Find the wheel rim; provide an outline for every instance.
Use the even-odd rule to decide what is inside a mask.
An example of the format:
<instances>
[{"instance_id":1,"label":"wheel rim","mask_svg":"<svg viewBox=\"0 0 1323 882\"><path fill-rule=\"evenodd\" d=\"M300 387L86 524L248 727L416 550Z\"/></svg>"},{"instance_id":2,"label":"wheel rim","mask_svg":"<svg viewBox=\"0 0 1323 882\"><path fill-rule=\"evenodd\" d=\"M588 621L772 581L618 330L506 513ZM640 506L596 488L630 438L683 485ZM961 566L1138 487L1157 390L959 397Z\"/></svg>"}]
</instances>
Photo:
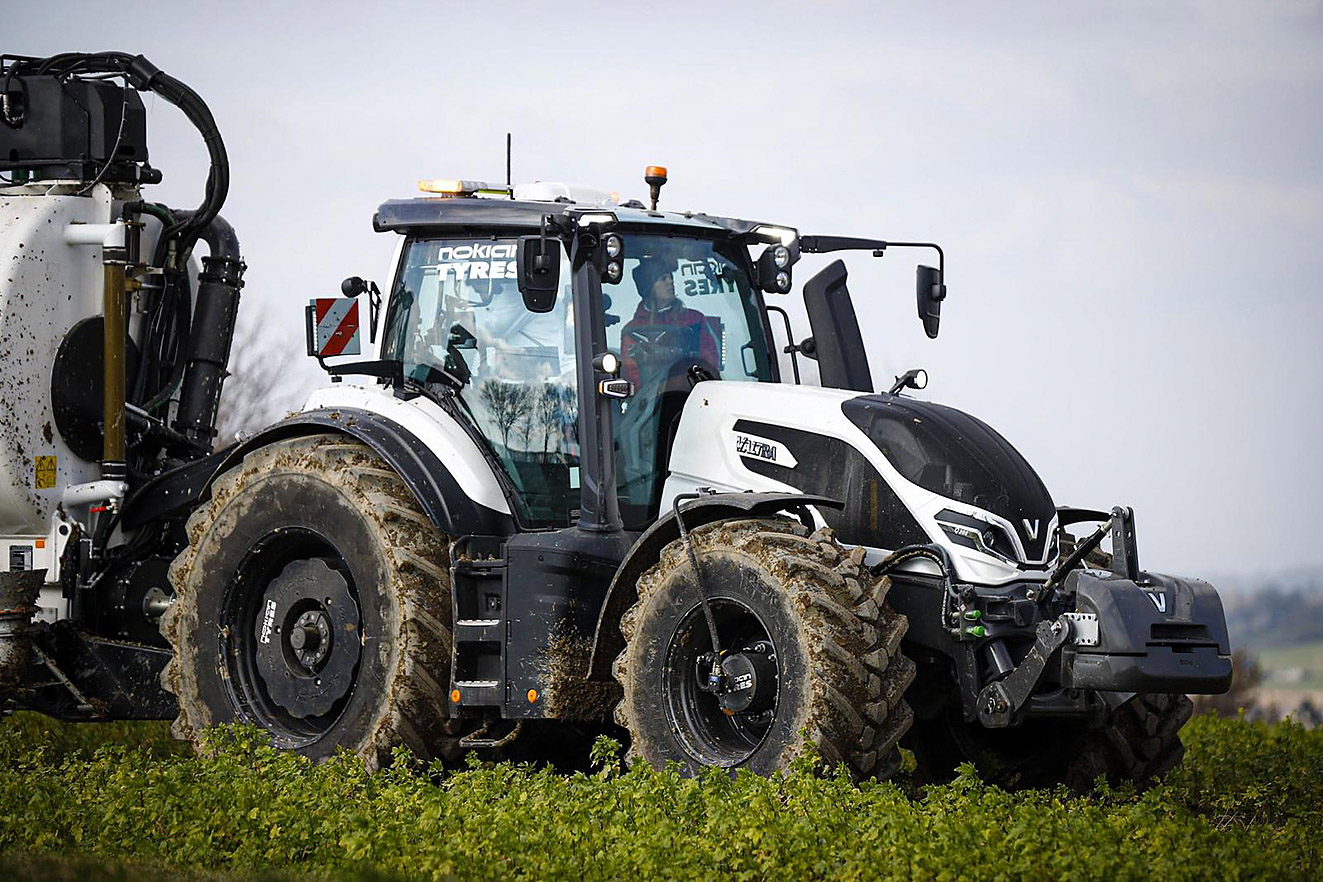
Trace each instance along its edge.
<instances>
[{"instance_id":1,"label":"wheel rim","mask_svg":"<svg viewBox=\"0 0 1323 882\"><path fill-rule=\"evenodd\" d=\"M220 655L228 675L226 681L240 719L268 730L279 746L296 748L312 743L328 732L344 711L356 685L362 646L359 598L350 569L333 544L319 533L304 529L282 529L267 535L251 548L227 585L220 616Z\"/></svg>"},{"instance_id":2,"label":"wheel rim","mask_svg":"<svg viewBox=\"0 0 1323 882\"><path fill-rule=\"evenodd\" d=\"M763 701L746 710L733 712L723 708L721 697L700 688L696 670L700 657L711 650L710 636L701 606L695 605L685 613L670 639L662 672L662 683L665 710L671 727L684 751L703 766L733 767L747 761L763 743L772 730L780 697L780 661L767 627L755 611L741 601L725 596L709 600L725 659L743 654L756 655L767 662L773 680L760 686L770 697L770 707ZM729 662L722 666L730 671Z\"/></svg>"}]
</instances>

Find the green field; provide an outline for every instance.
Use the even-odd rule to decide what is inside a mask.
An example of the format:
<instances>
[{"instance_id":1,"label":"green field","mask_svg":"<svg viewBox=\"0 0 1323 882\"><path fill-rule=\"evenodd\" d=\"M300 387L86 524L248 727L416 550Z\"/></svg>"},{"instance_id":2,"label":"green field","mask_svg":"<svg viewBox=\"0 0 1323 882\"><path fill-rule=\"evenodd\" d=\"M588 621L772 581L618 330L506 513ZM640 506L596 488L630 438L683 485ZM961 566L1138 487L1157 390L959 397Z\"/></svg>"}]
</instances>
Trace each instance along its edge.
<instances>
[{"instance_id":1,"label":"green field","mask_svg":"<svg viewBox=\"0 0 1323 882\"><path fill-rule=\"evenodd\" d=\"M222 733L211 756L199 758L180 751L162 725L60 726L26 714L0 724L0 878L92 880L141 878L598 879L1092 879L1323 878L1323 731L1200 717L1186 726L1187 759L1166 781L1143 795L1100 787L1086 796L1050 790L1008 793L979 781L969 766L950 784L921 789L907 782L854 785L842 777L819 777L806 767L774 779L714 772L694 781L641 766L624 771L613 759L614 744L599 741L596 772L569 774L505 765L476 765L458 772L409 770L406 763L372 776L347 757L318 766L268 749L252 732Z\"/></svg>"},{"instance_id":2,"label":"green field","mask_svg":"<svg viewBox=\"0 0 1323 882\"><path fill-rule=\"evenodd\" d=\"M1266 649L1258 653L1258 664L1264 675L1264 686L1309 689L1323 689L1323 641ZM1288 676L1287 671L1300 671L1304 675L1299 678Z\"/></svg>"}]
</instances>

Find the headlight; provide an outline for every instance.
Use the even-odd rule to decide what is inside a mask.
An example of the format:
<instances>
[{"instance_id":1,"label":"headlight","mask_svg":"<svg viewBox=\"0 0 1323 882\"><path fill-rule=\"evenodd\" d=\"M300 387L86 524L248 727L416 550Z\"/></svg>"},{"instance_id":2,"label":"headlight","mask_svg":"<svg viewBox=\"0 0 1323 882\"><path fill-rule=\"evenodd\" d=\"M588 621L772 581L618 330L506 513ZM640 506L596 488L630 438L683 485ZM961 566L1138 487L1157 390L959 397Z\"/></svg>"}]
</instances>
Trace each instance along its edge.
<instances>
[{"instance_id":1,"label":"headlight","mask_svg":"<svg viewBox=\"0 0 1323 882\"><path fill-rule=\"evenodd\" d=\"M623 243L620 236L613 234L606 237L605 244L606 255L613 261L618 259L623 252Z\"/></svg>"},{"instance_id":2,"label":"headlight","mask_svg":"<svg viewBox=\"0 0 1323 882\"><path fill-rule=\"evenodd\" d=\"M773 247L772 256L773 261L777 269L784 269L789 265L790 259L790 251L785 245L778 245Z\"/></svg>"}]
</instances>

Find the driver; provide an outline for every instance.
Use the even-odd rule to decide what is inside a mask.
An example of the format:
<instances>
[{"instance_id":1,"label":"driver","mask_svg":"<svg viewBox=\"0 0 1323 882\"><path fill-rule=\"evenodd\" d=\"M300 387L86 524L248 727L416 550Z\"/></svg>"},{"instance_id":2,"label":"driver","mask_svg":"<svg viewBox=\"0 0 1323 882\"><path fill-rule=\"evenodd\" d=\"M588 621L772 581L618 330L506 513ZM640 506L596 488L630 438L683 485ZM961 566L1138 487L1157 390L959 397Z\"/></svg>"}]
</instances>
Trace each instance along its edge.
<instances>
[{"instance_id":1,"label":"driver","mask_svg":"<svg viewBox=\"0 0 1323 882\"><path fill-rule=\"evenodd\" d=\"M622 329L621 354L625 376L637 387L640 383L641 368L654 375L658 368L669 372L671 366L686 355L696 356L714 369L719 365L719 344L703 312L679 304L675 289L674 272L677 265L674 259L643 259L633 271L633 278L641 299L634 316Z\"/></svg>"}]
</instances>

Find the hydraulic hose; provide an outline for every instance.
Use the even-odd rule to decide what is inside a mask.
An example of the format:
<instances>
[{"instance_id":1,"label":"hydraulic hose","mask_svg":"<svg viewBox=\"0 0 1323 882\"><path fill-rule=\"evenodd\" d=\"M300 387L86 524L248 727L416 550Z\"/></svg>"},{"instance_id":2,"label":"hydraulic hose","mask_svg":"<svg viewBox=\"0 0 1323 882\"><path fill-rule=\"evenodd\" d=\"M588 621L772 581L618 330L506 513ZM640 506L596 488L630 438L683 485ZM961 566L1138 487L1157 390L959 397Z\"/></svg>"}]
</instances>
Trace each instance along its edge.
<instances>
[{"instance_id":1,"label":"hydraulic hose","mask_svg":"<svg viewBox=\"0 0 1323 882\"><path fill-rule=\"evenodd\" d=\"M211 165L202 205L185 220L180 220L165 229L163 239L179 238L179 251L186 251L219 213L228 194L229 178L228 158L220 132L208 107L197 93L181 81L165 73L143 56L119 52L64 53L41 59L18 59L5 71L10 77L27 73L74 77L79 75L116 74L123 76L136 89L155 92L180 109L201 135L208 151Z\"/></svg>"}]
</instances>

